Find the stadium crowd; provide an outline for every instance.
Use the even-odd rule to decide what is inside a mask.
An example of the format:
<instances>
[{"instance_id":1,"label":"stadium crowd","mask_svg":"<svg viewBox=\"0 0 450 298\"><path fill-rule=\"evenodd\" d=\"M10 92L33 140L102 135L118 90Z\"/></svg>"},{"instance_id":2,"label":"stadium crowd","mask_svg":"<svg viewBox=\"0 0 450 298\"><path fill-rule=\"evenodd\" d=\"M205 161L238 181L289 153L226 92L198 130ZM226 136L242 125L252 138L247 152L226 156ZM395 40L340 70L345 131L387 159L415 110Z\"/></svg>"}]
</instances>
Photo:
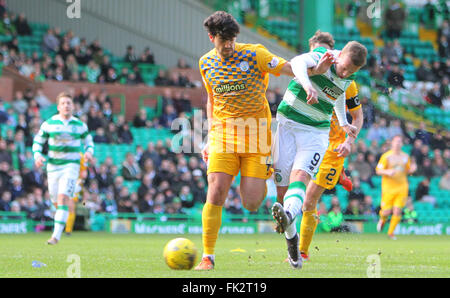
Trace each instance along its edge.
<instances>
[{"instance_id":1,"label":"stadium crowd","mask_svg":"<svg viewBox=\"0 0 450 298\"><path fill-rule=\"evenodd\" d=\"M0 35L12 36L11 41L0 43L0 63L14 67L24 76L38 82L42 82L47 80L96 83L100 84L107 83L114 83L132 85L148 83L143 77L141 65L155 65L155 58L149 47L145 48L142 53L137 54L132 44L127 46L122 61L129 65L120 65L121 69L111 61L112 55L104 49L98 38L90 43L84 38L77 37L71 30L64 33L57 27L48 29L42 40L40 51L34 51L31 56L26 56L24 52L20 50L19 37L32 35L32 30L24 14L17 15L2 8L2 20L0 24ZM157 86L197 87L194 83L189 81L189 78L177 72L168 72L161 68L153 83ZM181 57L177 64L177 68L185 69L190 67Z\"/></svg>"},{"instance_id":2,"label":"stadium crowd","mask_svg":"<svg viewBox=\"0 0 450 298\"><path fill-rule=\"evenodd\" d=\"M82 197L87 202L86 207L94 212L115 214L119 212L184 214L186 210L204 202L206 197L206 165L199 154L174 153L169 150L170 142L161 141L150 143L144 148L138 145L135 152L129 152L122 164L118 165L109 157L102 163L88 166ZM421 166L415 175L425 177L411 201L423 201L436 202L428 193L429 180L434 177L440 177L440 188L450 190L450 131L439 130L433 134L426 131L423 125L416 128L413 123L392 118L376 110L368 98L362 98L366 135L355 144L346 170L353 180L353 190L348 193L348 206L341 206L335 195L329 208L320 202L319 213L333 230L346 229L342 224L343 215L377 215L377 206L373 205L373 198L362 190L361 181L374 187L375 168L381 154L388 150L390 139L395 135L402 134L406 144L412 146L411 155ZM51 106L52 102L41 90L17 91L9 107L0 98L0 125L11 127L0 141L0 211L25 211L28 218L38 221L51 220L52 215L46 176L43 170L35 167L30 147L42 121L41 111ZM141 55L136 55L133 46L127 46L123 61L132 63L133 67L131 73L126 67L118 75L98 39L90 43L69 31L64 34L57 28L50 28L43 39L43 53L41 57L36 53L29 57L20 51L17 36L5 44L0 44L0 60L6 65L13 65L24 75L34 80L85 81L93 83L111 83L134 84L143 82L139 67L139 63L154 64L156 60L148 47ZM173 120L193 111L189 100L182 92L173 92L168 87L162 98L162 114L158 117L151 118L145 109L139 111L133 121L127 122L124 117L113 113L113 104L106 91L92 92L87 87L79 90L70 89L75 105L75 115L87 124L96 144L133 144L135 140L131 128L169 128ZM439 31L439 38L442 42L439 53L447 62L433 62L430 68L423 59L423 69L417 70L417 79L433 83L433 91L421 91L426 101L442 107L448 98L449 58L448 42L450 37L448 22L444 22ZM396 39L392 43L388 42L383 49L375 48L368 65L373 77L387 81L396 88L404 88L400 66L404 58L404 52ZM16 15L5 10L5 0L0 0L0 34L24 36L33 34L24 14ZM170 75L161 69L154 83L159 86L181 86L189 88L194 86L186 77ZM229 214L244 214L239 192L239 186L232 186L225 207ZM282 90L276 89L266 92L273 117L283 95ZM274 193L273 181L269 180L271 192L259 212L269 215ZM137 192L131 192L126 185L128 181L140 181ZM178 62L177 68L190 68L181 58ZM412 215L415 209L410 201L405 211Z\"/></svg>"},{"instance_id":3,"label":"stadium crowd","mask_svg":"<svg viewBox=\"0 0 450 298\"><path fill-rule=\"evenodd\" d=\"M102 164L89 165L82 198L88 202L87 207L96 212L163 213L184 214L186 208L191 208L197 203L203 203L206 197L206 165L198 154L175 154L168 149L170 142L164 143L162 139L155 144L150 142L146 148L137 145L136 152L129 152L121 165L114 164L111 157L107 157ZM375 168L380 155L389 148L389 141L394 135L403 134L406 144L412 145L411 155L417 163L422 165L416 175L425 177L425 182L434 177L441 177L441 188L448 188L450 157L450 132L442 131L432 134L420 127L415 129L411 122L405 123L397 119L388 119L375 110L367 98L363 98L362 102L366 121L367 134L355 144L347 169L348 173L353 179L354 188L348 195L349 204L345 209L335 205L335 199L330 211L337 212L338 208L345 215L375 215L377 206L373 206L373 198L363 192L359 182L366 182L373 186L372 179L375 174ZM4 102L0 100L0 123L14 128L7 132L6 138L0 140L0 210L9 211L25 211L31 219L48 220L51 216L46 176L42 170L34 167L31 152L25 149L30 146L42 120L39 111L39 102L46 103L50 102L39 89L34 95L30 90L24 94L18 93L10 108L5 111ZM134 120L128 124L122 116L113 115L111 111L111 103L106 92L102 90L98 95L84 88L74 94L77 110L76 114L86 121L96 143L133 143L133 136L129 127L170 127L170 122L185 111L175 109L168 91L164 97L165 112L158 118L150 119L144 114L145 110L139 111ZM240 200L239 187L233 186L230 192L225 207L230 214L244 214ZM268 97L273 109L282 97L278 90L268 91ZM141 181L137 192L133 193L125 185L127 181ZM260 213L269 214L272 201L268 198L266 204L260 208ZM419 192L414 200L430 200L426 190ZM166 114L173 108L173 116Z\"/></svg>"}]
</instances>

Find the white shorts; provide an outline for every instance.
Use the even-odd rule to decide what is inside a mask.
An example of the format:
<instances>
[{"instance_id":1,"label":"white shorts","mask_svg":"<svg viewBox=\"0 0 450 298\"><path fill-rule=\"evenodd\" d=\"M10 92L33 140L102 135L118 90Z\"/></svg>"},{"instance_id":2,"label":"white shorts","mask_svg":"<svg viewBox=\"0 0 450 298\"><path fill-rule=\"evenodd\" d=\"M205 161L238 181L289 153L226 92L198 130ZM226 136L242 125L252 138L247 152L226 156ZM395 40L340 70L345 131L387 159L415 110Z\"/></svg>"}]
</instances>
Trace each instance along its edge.
<instances>
[{"instance_id":1,"label":"white shorts","mask_svg":"<svg viewBox=\"0 0 450 298\"><path fill-rule=\"evenodd\" d=\"M79 176L80 166L76 164L68 164L59 169L50 171L48 173L48 184L49 192L52 203L57 203L57 199L58 195L62 194L72 198L74 194L77 180Z\"/></svg>"},{"instance_id":2,"label":"white shorts","mask_svg":"<svg viewBox=\"0 0 450 298\"><path fill-rule=\"evenodd\" d=\"M277 186L289 186L290 176L292 169L306 171L312 178L317 173L327 148L329 139L329 130L322 130L306 127L287 121L279 122L272 147L274 171L274 181Z\"/></svg>"}]
</instances>

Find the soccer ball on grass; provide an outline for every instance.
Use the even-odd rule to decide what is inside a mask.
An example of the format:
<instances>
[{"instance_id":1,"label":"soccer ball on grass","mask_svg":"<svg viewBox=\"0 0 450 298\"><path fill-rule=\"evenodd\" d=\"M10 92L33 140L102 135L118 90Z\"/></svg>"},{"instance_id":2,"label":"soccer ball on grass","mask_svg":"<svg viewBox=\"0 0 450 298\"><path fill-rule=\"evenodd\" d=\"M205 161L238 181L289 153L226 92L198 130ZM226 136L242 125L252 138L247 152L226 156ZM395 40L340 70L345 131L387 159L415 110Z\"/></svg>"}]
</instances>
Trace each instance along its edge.
<instances>
[{"instance_id":1,"label":"soccer ball on grass","mask_svg":"<svg viewBox=\"0 0 450 298\"><path fill-rule=\"evenodd\" d=\"M197 254L197 250L193 242L188 239L184 238L177 238L168 242L164 248L164 252L163 253L166 264L172 269L179 270L189 270L193 267L196 260Z\"/></svg>"}]
</instances>

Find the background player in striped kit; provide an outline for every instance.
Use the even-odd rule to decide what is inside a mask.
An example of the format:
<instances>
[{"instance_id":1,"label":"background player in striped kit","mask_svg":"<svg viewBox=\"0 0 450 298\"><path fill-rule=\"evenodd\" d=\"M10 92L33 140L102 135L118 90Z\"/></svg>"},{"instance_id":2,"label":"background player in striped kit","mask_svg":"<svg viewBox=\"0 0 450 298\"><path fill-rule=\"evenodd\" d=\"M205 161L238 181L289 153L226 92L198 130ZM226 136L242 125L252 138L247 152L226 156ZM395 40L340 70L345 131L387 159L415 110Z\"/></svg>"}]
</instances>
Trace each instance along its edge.
<instances>
[{"instance_id":1,"label":"background player in striped kit","mask_svg":"<svg viewBox=\"0 0 450 298\"><path fill-rule=\"evenodd\" d=\"M54 231L47 243L53 245L59 241L68 217L68 204L74 193L76 182L79 176L80 168L80 150L85 151L84 157L87 162L92 162L93 158L94 146L92 138L88 131L87 125L72 115L74 108L73 99L69 94L63 92L57 96L56 100L58 113L43 123L33 142L33 151L36 167L42 167L47 160L42 154L43 145L48 141L49 147L47 169L49 193L51 197L52 203L56 205L57 210L54 217Z\"/></svg>"},{"instance_id":2,"label":"background player in striped kit","mask_svg":"<svg viewBox=\"0 0 450 298\"><path fill-rule=\"evenodd\" d=\"M285 234L288 246L288 259L292 267L301 269L302 263L299 250L299 239L295 225L295 218L301 212L302 204L307 192L307 187L312 177L316 174L328 146L329 133L333 109L336 114L339 124L348 135L356 138L357 128L347 123L345 111L345 92L353 81L352 74L360 69L366 63L367 49L358 42L352 41L347 44L342 51L329 51L325 48L320 47L311 52L296 57L290 60L295 77L291 82L278 109L277 118L279 122L273 149L275 174L275 181L278 186L289 186L284 198L284 206L277 202L273 205L272 212L273 216L277 223L277 231ZM309 78L307 69L316 66L325 55L332 55L335 62L326 73ZM340 145L337 149L337 153L344 153L345 147Z\"/></svg>"}]
</instances>

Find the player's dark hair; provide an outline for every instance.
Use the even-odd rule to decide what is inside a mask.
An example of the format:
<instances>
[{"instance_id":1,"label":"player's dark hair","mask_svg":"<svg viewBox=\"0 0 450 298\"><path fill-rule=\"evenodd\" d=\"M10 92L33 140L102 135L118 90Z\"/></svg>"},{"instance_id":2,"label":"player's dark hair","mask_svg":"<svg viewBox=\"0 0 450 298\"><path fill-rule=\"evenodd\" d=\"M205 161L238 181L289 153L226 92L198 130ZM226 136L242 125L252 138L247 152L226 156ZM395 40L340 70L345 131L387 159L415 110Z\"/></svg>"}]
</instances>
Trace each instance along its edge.
<instances>
[{"instance_id":1,"label":"player's dark hair","mask_svg":"<svg viewBox=\"0 0 450 298\"><path fill-rule=\"evenodd\" d=\"M213 36L219 36L225 40L231 40L239 34L240 30L239 24L233 16L223 11L217 11L207 18L205 20L203 24L207 31Z\"/></svg>"},{"instance_id":2,"label":"player's dark hair","mask_svg":"<svg viewBox=\"0 0 450 298\"><path fill-rule=\"evenodd\" d=\"M352 62L355 66L361 67L365 65L366 63L367 56L368 52L366 47L360 43L356 41L351 41L343 48L342 52L349 55Z\"/></svg>"},{"instance_id":3,"label":"player's dark hair","mask_svg":"<svg viewBox=\"0 0 450 298\"><path fill-rule=\"evenodd\" d=\"M331 34L327 32L323 32L319 30L317 30L314 35L309 39L309 43L310 47L314 44L319 43L328 45L331 48L329 49L334 49L335 43L335 41L332 35Z\"/></svg>"}]
</instances>

